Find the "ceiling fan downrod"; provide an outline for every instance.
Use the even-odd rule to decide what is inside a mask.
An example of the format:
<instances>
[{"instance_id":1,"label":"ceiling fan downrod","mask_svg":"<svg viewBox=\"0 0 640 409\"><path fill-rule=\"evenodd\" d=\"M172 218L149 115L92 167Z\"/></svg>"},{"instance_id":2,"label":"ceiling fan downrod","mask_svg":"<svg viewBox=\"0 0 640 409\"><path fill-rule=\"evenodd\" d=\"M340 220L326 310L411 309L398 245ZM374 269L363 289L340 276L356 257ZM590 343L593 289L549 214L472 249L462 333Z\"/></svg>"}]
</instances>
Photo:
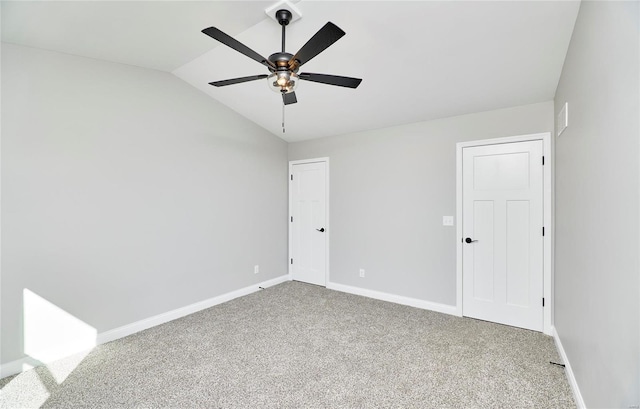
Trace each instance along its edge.
<instances>
[{"instance_id":1,"label":"ceiling fan downrod","mask_svg":"<svg viewBox=\"0 0 640 409\"><path fill-rule=\"evenodd\" d=\"M292 14L289 10L283 9L276 11L276 18L282 28L282 53L285 53L285 40L286 36L285 33L286 27L292 19Z\"/></svg>"}]
</instances>

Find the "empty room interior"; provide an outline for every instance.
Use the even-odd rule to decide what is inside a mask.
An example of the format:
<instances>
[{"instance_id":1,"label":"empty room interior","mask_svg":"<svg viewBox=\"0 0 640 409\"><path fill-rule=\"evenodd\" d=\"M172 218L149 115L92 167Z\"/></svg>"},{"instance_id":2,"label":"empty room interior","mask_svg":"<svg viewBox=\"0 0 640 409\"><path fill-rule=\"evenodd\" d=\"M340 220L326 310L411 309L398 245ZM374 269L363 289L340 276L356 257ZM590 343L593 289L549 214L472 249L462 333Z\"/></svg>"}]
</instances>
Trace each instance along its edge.
<instances>
[{"instance_id":1,"label":"empty room interior","mask_svg":"<svg viewBox=\"0 0 640 409\"><path fill-rule=\"evenodd\" d=\"M640 3L636 1L1 1L1 144L0 407L364 408L517 407L640 408Z\"/></svg>"}]
</instances>

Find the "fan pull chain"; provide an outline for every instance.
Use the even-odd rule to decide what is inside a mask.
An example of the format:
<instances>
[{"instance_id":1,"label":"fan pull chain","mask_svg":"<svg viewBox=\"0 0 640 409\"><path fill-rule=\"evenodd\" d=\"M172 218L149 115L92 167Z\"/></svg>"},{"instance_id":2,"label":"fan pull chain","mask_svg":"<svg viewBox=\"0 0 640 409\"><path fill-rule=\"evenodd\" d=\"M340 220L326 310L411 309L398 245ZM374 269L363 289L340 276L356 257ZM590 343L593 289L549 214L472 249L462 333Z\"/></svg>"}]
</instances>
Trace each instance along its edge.
<instances>
[{"instance_id":1,"label":"fan pull chain","mask_svg":"<svg viewBox=\"0 0 640 409\"><path fill-rule=\"evenodd\" d=\"M285 105L283 101L282 110L282 132L285 133Z\"/></svg>"}]
</instances>

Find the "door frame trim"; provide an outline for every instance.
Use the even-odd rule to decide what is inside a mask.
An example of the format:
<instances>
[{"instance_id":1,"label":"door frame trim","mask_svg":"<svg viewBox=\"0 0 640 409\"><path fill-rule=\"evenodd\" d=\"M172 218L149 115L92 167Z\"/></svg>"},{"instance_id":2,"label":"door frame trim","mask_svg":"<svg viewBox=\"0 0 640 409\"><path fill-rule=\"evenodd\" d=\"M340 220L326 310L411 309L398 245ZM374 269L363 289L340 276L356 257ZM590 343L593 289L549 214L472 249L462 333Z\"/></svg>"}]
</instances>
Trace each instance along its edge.
<instances>
[{"instance_id":1,"label":"door frame trim","mask_svg":"<svg viewBox=\"0 0 640 409\"><path fill-rule=\"evenodd\" d=\"M330 262L329 251L330 235L331 231L330 226L330 209L329 205L330 201L330 173L329 168L330 164L329 157L321 157L317 158L289 161L288 172L288 216L287 220L288 226L288 259L293 258L292 231L292 225L291 221L293 207L292 204L293 198L291 186L291 177L294 165L324 162L325 166L325 231L326 235L325 248L325 288L330 281ZM288 262L288 271L289 279L293 280L292 264Z\"/></svg>"},{"instance_id":2,"label":"door frame trim","mask_svg":"<svg viewBox=\"0 0 640 409\"><path fill-rule=\"evenodd\" d=\"M521 142L541 140L543 144L543 154L545 158L545 165L543 169L543 222L545 229L545 236L543 240L543 296L545 300L543 311L543 334L552 335L553 318L552 314L554 302L553 297L553 280L552 245L554 238L554 231L552 213L553 194L552 183L552 165L551 136L550 132L533 134L462 142L456 143L456 217L458 221L456 225L456 315L463 317L463 301L462 246L463 228L462 209L463 202L462 187L462 156L463 148Z\"/></svg>"}]
</instances>

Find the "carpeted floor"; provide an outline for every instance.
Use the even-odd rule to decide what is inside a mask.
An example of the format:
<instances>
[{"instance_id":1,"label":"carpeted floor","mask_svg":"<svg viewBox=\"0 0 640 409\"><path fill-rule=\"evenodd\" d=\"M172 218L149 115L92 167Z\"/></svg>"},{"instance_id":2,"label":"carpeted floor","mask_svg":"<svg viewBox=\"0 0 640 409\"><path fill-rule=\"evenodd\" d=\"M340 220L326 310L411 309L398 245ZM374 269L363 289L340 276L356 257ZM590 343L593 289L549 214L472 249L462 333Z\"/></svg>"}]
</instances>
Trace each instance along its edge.
<instances>
[{"instance_id":1,"label":"carpeted floor","mask_svg":"<svg viewBox=\"0 0 640 409\"><path fill-rule=\"evenodd\" d=\"M552 338L539 333L466 318L461 318L351 295L297 282L287 282L107 344L97 346L74 368L64 371L73 360L35 369L1 381L0 407L89 408L469 408L567 408L575 406L563 368L549 364L550 360L560 362ZM55 371L70 372L64 381Z\"/></svg>"}]
</instances>

